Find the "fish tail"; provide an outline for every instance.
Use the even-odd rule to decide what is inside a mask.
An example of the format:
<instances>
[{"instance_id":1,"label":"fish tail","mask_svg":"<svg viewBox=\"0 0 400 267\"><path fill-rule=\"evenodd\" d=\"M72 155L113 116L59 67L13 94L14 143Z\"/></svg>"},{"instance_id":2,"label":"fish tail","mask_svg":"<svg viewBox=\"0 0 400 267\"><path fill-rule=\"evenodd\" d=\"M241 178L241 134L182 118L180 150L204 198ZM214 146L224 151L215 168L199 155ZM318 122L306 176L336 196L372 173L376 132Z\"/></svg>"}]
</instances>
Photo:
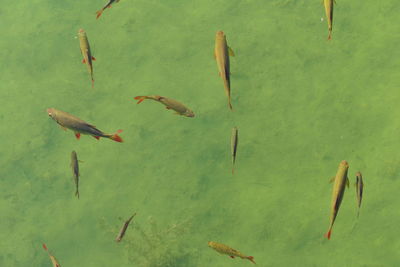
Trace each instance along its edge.
<instances>
[{"instance_id":1,"label":"fish tail","mask_svg":"<svg viewBox=\"0 0 400 267\"><path fill-rule=\"evenodd\" d=\"M247 259L249 259L252 263L256 264L255 260L254 262L254 257L252 256L248 256Z\"/></svg>"},{"instance_id":2,"label":"fish tail","mask_svg":"<svg viewBox=\"0 0 400 267\"><path fill-rule=\"evenodd\" d=\"M324 236L329 240L330 240L332 228L331 226L328 231Z\"/></svg>"},{"instance_id":3,"label":"fish tail","mask_svg":"<svg viewBox=\"0 0 400 267\"><path fill-rule=\"evenodd\" d=\"M97 14L96 19L97 19L101 16L103 11L105 10L103 9L100 10L95 13Z\"/></svg>"},{"instance_id":4,"label":"fish tail","mask_svg":"<svg viewBox=\"0 0 400 267\"><path fill-rule=\"evenodd\" d=\"M333 30L329 29L328 40L331 40L332 38L332 31Z\"/></svg>"},{"instance_id":5,"label":"fish tail","mask_svg":"<svg viewBox=\"0 0 400 267\"><path fill-rule=\"evenodd\" d=\"M146 96L137 96L133 98L136 100L140 100L136 103L138 104L142 102L143 101L149 97Z\"/></svg>"},{"instance_id":6,"label":"fish tail","mask_svg":"<svg viewBox=\"0 0 400 267\"><path fill-rule=\"evenodd\" d=\"M117 134L122 132L122 130L118 130L115 134L109 136L109 138L117 142L123 142L122 138Z\"/></svg>"},{"instance_id":7,"label":"fish tail","mask_svg":"<svg viewBox=\"0 0 400 267\"><path fill-rule=\"evenodd\" d=\"M93 77L91 78L92 84L92 88L94 88L94 81Z\"/></svg>"},{"instance_id":8,"label":"fish tail","mask_svg":"<svg viewBox=\"0 0 400 267\"><path fill-rule=\"evenodd\" d=\"M232 106L230 96L228 100L228 105L231 111L233 111L233 107Z\"/></svg>"},{"instance_id":9,"label":"fish tail","mask_svg":"<svg viewBox=\"0 0 400 267\"><path fill-rule=\"evenodd\" d=\"M79 190L77 189L75 193L75 197L76 195L79 200Z\"/></svg>"},{"instance_id":10,"label":"fish tail","mask_svg":"<svg viewBox=\"0 0 400 267\"><path fill-rule=\"evenodd\" d=\"M42 246L47 252L48 250L48 249L45 243L43 243Z\"/></svg>"}]
</instances>

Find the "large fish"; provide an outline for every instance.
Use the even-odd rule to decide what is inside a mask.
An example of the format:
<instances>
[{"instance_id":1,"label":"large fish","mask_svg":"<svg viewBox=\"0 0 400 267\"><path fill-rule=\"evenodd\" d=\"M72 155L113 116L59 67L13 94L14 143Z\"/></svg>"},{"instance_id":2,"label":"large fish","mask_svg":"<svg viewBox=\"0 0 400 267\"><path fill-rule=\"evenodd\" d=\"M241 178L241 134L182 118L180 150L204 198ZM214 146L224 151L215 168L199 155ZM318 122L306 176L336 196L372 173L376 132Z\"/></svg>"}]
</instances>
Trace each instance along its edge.
<instances>
[{"instance_id":1,"label":"large fish","mask_svg":"<svg viewBox=\"0 0 400 267\"><path fill-rule=\"evenodd\" d=\"M109 0L109 1L103 8L96 12L97 15L96 18L97 19L101 16L102 12L107 8L111 8L111 7L113 3L117 3L121 0Z\"/></svg>"},{"instance_id":2,"label":"large fish","mask_svg":"<svg viewBox=\"0 0 400 267\"><path fill-rule=\"evenodd\" d=\"M239 257L243 259L247 259L254 263L255 265L254 257L252 256L247 256L236 250L226 245L219 243L211 241L209 241L208 244L208 246L212 248L218 252L229 256L232 258Z\"/></svg>"},{"instance_id":3,"label":"large fish","mask_svg":"<svg viewBox=\"0 0 400 267\"><path fill-rule=\"evenodd\" d=\"M227 44L226 37L223 31L218 31L216 34L214 55L218 66L219 74L223 81L224 86L228 99L228 104L230 109L232 110L231 99L230 76L230 65L229 56L235 56L232 50Z\"/></svg>"},{"instance_id":4,"label":"large fish","mask_svg":"<svg viewBox=\"0 0 400 267\"><path fill-rule=\"evenodd\" d=\"M324 0L324 3L326 14L328 25L328 29L329 33L328 36L328 40L332 39L331 38L332 33L333 15L333 11L334 1L336 4L336 1L334 0Z\"/></svg>"},{"instance_id":5,"label":"large fish","mask_svg":"<svg viewBox=\"0 0 400 267\"><path fill-rule=\"evenodd\" d=\"M331 206L331 210L330 223L328 231L325 235L326 238L330 239L332 228L339 210L344 194L346 184L348 186L349 186L349 182L348 177L347 175L349 166L347 161L343 160L339 165L338 170L335 177L333 178L333 182L334 182L332 195Z\"/></svg>"},{"instance_id":6,"label":"large fish","mask_svg":"<svg viewBox=\"0 0 400 267\"><path fill-rule=\"evenodd\" d=\"M135 212L127 221L126 220L120 231L117 237L116 238L116 242L120 242L124 236L129 225L131 221L136 214Z\"/></svg>"},{"instance_id":7,"label":"large fish","mask_svg":"<svg viewBox=\"0 0 400 267\"><path fill-rule=\"evenodd\" d=\"M71 154L71 163L70 165L72 169L73 173L73 175L76 187L76 190L75 194L78 198L79 200L79 175L80 177L79 168L79 164L77 156L77 153L74 151L72 151Z\"/></svg>"},{"instance_id":8,"label":"large fish","mask_svg":"<svg viewBox=\"0 0 400 267\"><path fill-rule=\"evenodd\" d=\"M50 253L46 245L47 244L42 244L43 248L48 252L49 258L50 258L53 265L53 267L61 267L61 266L53 255L51 254Z\"/></svg>"},{"instance_id":9,"label":"large fish","mask_svg":"<svg viewBox=\"0 0 400 267\"><path fill-rule=\"evenodd\" d=\"M86 64L87 66L87 68L91 77L92 84L92 88L94 87L93 68L92 60L97 60L92 56L90 47L86 33L83 29L80 29L78 33L79 40L80 44L80 47L83 58L82 63Z\"/></svg>"},{"instance_id":10,"label":"large fish","mask_svg":"<svg viewBox=\"0 0 400 267\"><path fill-rule=\"evenodd\" d=\"M119 130L114 134L107 134L101 131L94 126L66 112L62 111L52 108L48 108L47 111L48 115L53 119L60 125L65 129L67 128L75 132L76 139L79 139L81 134L90 135L97 139L101 137L108 138L117 142L123 142L122 138L117 134L123 131Z\"/></svg>"},{"instance_id":11,"label":"large fish","mask_svg":"<svg viewBox=\"0 0 400 267\"><path fill-rule=\"evenodd\" d=\"M167 109L171 109L177 112L175 113L181 115L188 117L193 117L195 116L192 110L191 110L181 103L173 99L156 95L152 95L154 96L137 96L133 99L138 100L137 104L141 103L142 101L146 99L150 99L161 103L165 105Z\"/></svg>"},{"instance_id":12,"label":"large fish","mask_svg":"<svg viewBox=\"0 0 400 267\"><path fill-rule=\"evenodd\" d=\"M237 127L234 127L232 130L231 141L231 145L232 163L232 174L234 174L234 168L236 157L237 148L238 142L238 131Z\"/></svg>"},{"instance_id":13,"label":"large fish","mask_svg":"<svg viewBox=\"0 0 400 267\"><path fill-rule=\"evenodd\" d=\"M358 209L357 218L359 215L359 213L361 205L363 193L363 180L361 172L357 172L356 175L356 182L355 182L357 198L358 205Z\"/></svg>"}]
</instances>

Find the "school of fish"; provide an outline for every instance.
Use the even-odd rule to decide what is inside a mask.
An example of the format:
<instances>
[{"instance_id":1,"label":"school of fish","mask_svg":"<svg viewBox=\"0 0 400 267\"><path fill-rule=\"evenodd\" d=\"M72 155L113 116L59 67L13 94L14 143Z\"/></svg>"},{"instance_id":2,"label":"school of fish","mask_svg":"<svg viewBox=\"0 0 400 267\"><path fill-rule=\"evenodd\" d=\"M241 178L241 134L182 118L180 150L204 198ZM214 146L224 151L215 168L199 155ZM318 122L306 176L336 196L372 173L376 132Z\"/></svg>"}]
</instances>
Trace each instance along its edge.
<instances>
[{"instance_id":1,"label":"school of fish","mask_svg":"<svg viewBox=\"0 0 400 267\"><path fill-rule=\"evenodd\" d=\"M62 129L67 130L68 129L73 131L77 139L80 139L81 134L92 136L97 139L104 138L110 139L117 142L122 143L123 141L119 134L123 130L118 130L112 134L103 132L94 126L75 116L66 112L53 108L48 108L47 113ZM222 80L224 89L227 99L229 110L233 110L231 94L230 57L234 56L234 52L228 45L226 36L224 32L220 30L216 32L215 38L214 57L216 61L219 75ZM333 184L330 212L329 228L325 235L326 238L330 239L334 223L335 223L340 207L344 197L345 190L349 185L349 180L348 176L349 164L344 160L340 162L336 175L331 180ZM178 115L191 118L195 117L194 112L185 105L174 99L167 97L156 95L149 95L147 96L138 96L134 97L138 104L145 100L152 100L163 104L167 110L173 110ZM82 61L87 67L91 80L92 88L94 88L93 62L95 59L92 53L85 30L79 28L78 35L80 48L83 59ZM233 258L237 257L242 259L246 259L255 264L254 257L245 255L237 250L218 242L209 241L208 246L219 253ZM74 149L71 153L71 165L75 187L75 196L80 199L79 187L80 173L77 153ZM323 0L328 26L328 40L332 40L333 10L335 0ZM238 148L238 129L236 126L232 128L231 139L231 152L232 174L234 174ZM360 212L364 184L361 172L357 172L355 184L358 210L357 218ZM115 240L117 242L121 242L128 228L136 214L135 212L123 224ZM98 19L106 9L111 8L112 4L120 2L117 0L109 0L106 5L96 12L96 19ZM50 253L46 245L43 243L43 248L47 253L54 267L59 267L61 266L54 256Z\"/></svg>"}]
</instances>

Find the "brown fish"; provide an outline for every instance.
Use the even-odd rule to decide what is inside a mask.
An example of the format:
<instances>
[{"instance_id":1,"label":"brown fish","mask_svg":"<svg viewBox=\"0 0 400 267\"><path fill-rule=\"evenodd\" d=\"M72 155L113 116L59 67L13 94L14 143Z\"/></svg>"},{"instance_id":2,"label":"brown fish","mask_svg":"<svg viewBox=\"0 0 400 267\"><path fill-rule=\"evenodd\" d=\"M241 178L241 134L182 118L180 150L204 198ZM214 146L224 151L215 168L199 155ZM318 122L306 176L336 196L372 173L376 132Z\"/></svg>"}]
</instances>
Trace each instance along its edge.
<instances>
[{"instance_id":1,"label":"brown fish","mask_svg":"<svg viewBox=\"0 0 400 267\"><path fill-rule=\"evenodd\" d=\"M52 262L53 266L54 267L61 267L61 266L53 255L51 254L50 253L46 245L46 244L43 243L42 245L45 250L47 251L50 258Z\"/></svg>"},{"instance_id":2,"label":"brown fish","mask_svg":"<svg viewBox=\"0 0 400 267\"><path fill-rule=\"evenodd\" d=\"M79 169L79 165L77 155L78 154L74 151L72 151L71 154L71 163L70 165L72 169L75 183L76 187L76 191L75 194L78 198L79 200L79 175L80 177Z\"/></svg>"},{"instance_id":3,"label":"brown fish","mask_svg":"<svg viewBox=\"0 0 400 267\"><path fill-rule=\"evenodd\" d=\"M336 175L333 179L334 183L333 187L331 204L331 208L330 225L328 231L325 235L326 238L330 239L332 228L339 210L344 194L346 183L348 187L349 186L349 182L347 174L348 172L349 164L344 159L339 165L338 170Z\"/></svg>"},{"instance_id":4,"label":"brown fish","mask_svg":"<svg viewBox=\"0 0 400 267\"><path fill-rule=\"evenodd\" d=\"M332 0L324 0L324 3L326 14L328 25L328 29L329 33L328 36L328 40L331 40L332 31L333 17L333 11L334 1L336 4L336 1Z\"/></svg>"},{"instance_id":5,"label":"brown fish","mask_svg":"<svg viewBox=\"0 0 400 267\"><path fill-rule=\"evenodd\" d=\"M95 13L97 14L96 19L97 19L101 16L102 12L107 8L111 8L111 7L113 3L117 3L121 0L109 0L109 2L100 10Z\"/></svg>"},{"instance_id":6,"label":"brown fish","mask_svg":"<svg viewBox=\"0 0 400 267\"><path fill-rule=\"evenodd\" d=\"M228 106L232 111L231 98L230 75L230 63L229 56L234 56L233 50L227 45L226 37L223 31L218 31L216 34L214 55L216 60L219 72L220 77L222 78L226 94L228 98Z\"/></svg>"},{"instance_id":7,"label":"brown fish","mask_svg":"<svg viewBox=\"0 0 400 267\"><path fill-rule=\"evenodd\" d=\"M358 210L357 217L359 217L359 213L361 205L363 194L363 180L361 172L357 172L356 175L356 184L355 182L357 198L358 206Z\"/></svg>"},{"instance_id":8,"label":"brown fish","mask_svg":"<svg viewBox=\"0 0 400 267\"><path fill-rule=\"evenodd\" d=\"M127 221L126 220L120 231L116 239L116 242L120 242L124 236L129 225L131 221L136 214L135 212Z\"/></svg>"},{"instance_id":9,"label":"brown fish","mask_svg":"<svg viewBox=\"0 0 400 267\"><path fill-rule=\"evenodd\" d=\"M191 110L181 103L173 99L156 95L152 95L154 96L137 96L133 99L138 100L137 105L146 99L150 99L156 101L165 105L167 109L171 109L177 112L176 113L176 114L181 115L188 117L193 117L195 116L192 110Z\"/></svg>"},{"instance_id":10,"label":"brown fish","mask_svg":"<svg viewBox=\"0 0 400 267\"><path fill-rule=\"evenodd\" d=\"M211 241L209 241L208 244L208 246L212 248L218 252L229 256L232 258L239 257L243 259L247 259L251 261L251 262L255 264L254 257L252 256L247 256L236 250L226 245L219 243Z\"/></svg>"},{"instance_id":11,"label":"brown fish","mask_svg":"<svg viewBox=\"0 0 400 267\"><path fill-rule=\"evenodd\" d=\"M95 61L96 59L92 56L90 47L88 39L86 33L83 29L80 29L78 33L78 35L80 43L80 47L83 58L82 63L86 64L90 75L91 77L92 84L92 88L94 87L93 68L92 60Z\"/></svg>"},{"instance_id":12,"label":"brown fish","mask_svg":"<svg viewBox=\"0 0 400 267\"><path fill-rule=\"evenodd\" d=\"M66 112L62 111L52 108L48 108L47 111L48 115L53 119L60 125L65 129L67 128L75 132L76 139L79 139L81 134L90 135L97 139L100 139L100 137L108 138L117 142L123 142L122 138L117 134L123 131L119 130L114 134L107 134L101 131L94 126Z\"/></svg>"}]
</instances>

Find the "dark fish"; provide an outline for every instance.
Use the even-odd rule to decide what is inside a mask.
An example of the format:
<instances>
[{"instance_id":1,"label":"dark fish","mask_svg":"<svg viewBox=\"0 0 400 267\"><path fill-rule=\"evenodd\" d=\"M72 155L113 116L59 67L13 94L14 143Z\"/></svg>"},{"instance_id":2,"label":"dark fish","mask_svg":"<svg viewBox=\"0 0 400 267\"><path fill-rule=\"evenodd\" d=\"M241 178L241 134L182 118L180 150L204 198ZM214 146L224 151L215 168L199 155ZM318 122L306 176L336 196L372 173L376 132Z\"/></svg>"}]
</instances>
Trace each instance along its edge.
<instances>
[{"instance_id":1,"label":"dark fish","mask_svg":"<svg viewBox=\"0 0 400 267\"><path fill-rule=\"evenodd\" d=\"M234 168L236 157L237 148L238 142L238 131L237 127L234 127L232 130L231 141L231 145L232 163L232 174L234 174Z\"/></svg>"},{"instance_id":2,"label":"dark fish","mask_svg":"<svg viewBox=\"0 0 400 267\"><path fill-rule=\"evenodd\" d=\"M100 139L100 137L108 138L117 142L123 142L122 138L117 134L123 131L119 130L114 134L107 134L101 131L94 126L66 112L62 111L52 108L48 108L47 111L48 115L64 128L67 128L75 132L76 139L80 139L80 134L90 135L97 139Z\"/></svg>"},{"instance_id":3,"label":"dark fish","mask_svg":"<svg viewBox=\"0 0 400 267\"><path fill-rule=\"evenodd\" d=\"M109 2L100 10L95 13L97 14L96 19L97 19L101 16L102 12L107 8L111 8L111 6L113 3L117 3L121 0L109 0Z\"/></svg>"},{"instance_id":4,"label":"dark fish","mask_svg":"<svg viewBox=\"0 0 400 267\"><path fill-rule=\"evenodd\" d=\"M358 209L357 218L359 215L359 213L361 205L363 193L363 180L361 172L357 172L356 175L356 184L355 182L357 198L358 205Z\"/></svg>"},{"instance_id":5,"label":"dark fish","mask_svg":"<svg viewBox=\"0 0 400 267\"><path fill-rule=\"evenodd\" d=\"M124 236L129 225L131 221L136 214L135 212L124 224L121 229L116 239L116 242L120 242Z\"/></svg>"},{"instance_id":6,"label":"dark fish","mask_svg":"<svg viewBox=\"0 0 400 267\"><path fill-rule=\"evenodd\" d=\"M70 165L72 169L75 183L76 187L76 191L75 194L78 198L79 200L79 178L80 174L79 173L79 165L77 155L75 151L72 151L71 156L71 165Z\"/></svg>"}]
</instances>

